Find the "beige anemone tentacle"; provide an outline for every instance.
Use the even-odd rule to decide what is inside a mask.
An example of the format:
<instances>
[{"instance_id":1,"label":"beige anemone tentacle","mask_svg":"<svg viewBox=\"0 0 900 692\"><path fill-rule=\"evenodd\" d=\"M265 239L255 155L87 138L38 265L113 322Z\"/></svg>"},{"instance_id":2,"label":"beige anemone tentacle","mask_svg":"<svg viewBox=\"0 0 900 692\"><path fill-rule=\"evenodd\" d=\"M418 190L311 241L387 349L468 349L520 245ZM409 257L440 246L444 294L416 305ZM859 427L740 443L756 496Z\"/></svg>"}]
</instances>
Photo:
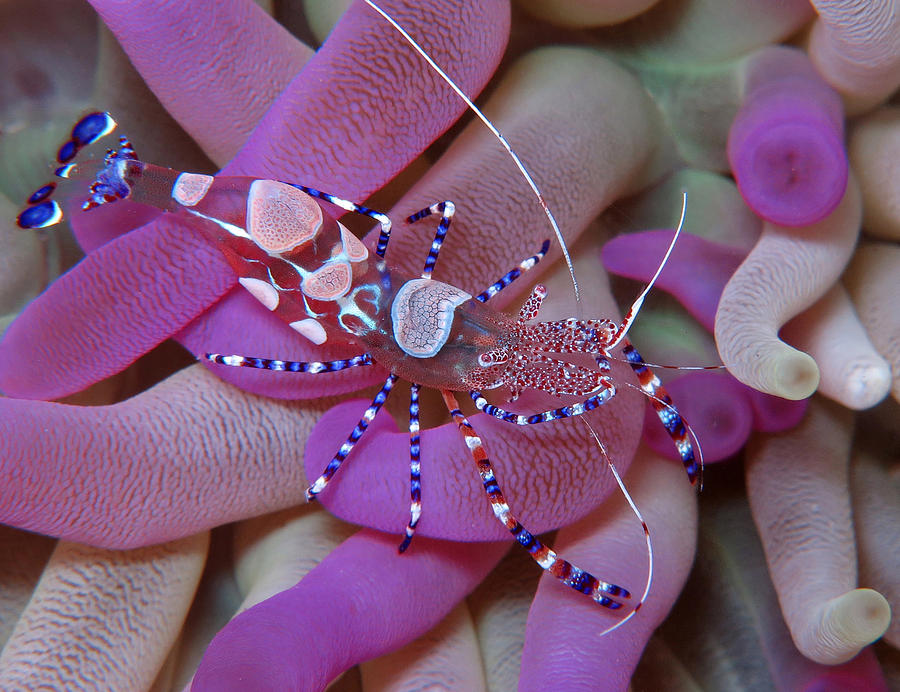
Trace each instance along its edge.
<instances>
[{"instance_id":1,"label":"beige anemone tentacle","mask_svg":"<svg viewBox=\"0 0 900 692\"><path fill-rule=\"evenodd\" d=\"M890 608L883 595L871 589L858 588L856 551L850 502L848 471L852 431L852 413L834 404L816 397L810 403L806 418L797 428L784 433L756 436L747 449L747 489L751 507L784 617L796 646L807 657L822 664L838 664L853 658L862 648L882 635L890 622Z\"/></svg>"},{"instance_id":2,"label":"beige anemone tentacle","mask_svg":"<svg viewBox=\"0 0 900 692\"><path fill-rule=\"evenodd\" d=\"M761 391L794 400L807 398L819 384L819 370L812 357L785 344L778 336L778 331L784 323L810 306L828 291L840 275L851 255L860 229L861 205L858 187L852 175L844 198L836 210L823 220L810 226L789 228L766 223L759 241L725 287L716 314L715 334L721 358L728 369L738 380Z\"/></svg>"}]
</instances>

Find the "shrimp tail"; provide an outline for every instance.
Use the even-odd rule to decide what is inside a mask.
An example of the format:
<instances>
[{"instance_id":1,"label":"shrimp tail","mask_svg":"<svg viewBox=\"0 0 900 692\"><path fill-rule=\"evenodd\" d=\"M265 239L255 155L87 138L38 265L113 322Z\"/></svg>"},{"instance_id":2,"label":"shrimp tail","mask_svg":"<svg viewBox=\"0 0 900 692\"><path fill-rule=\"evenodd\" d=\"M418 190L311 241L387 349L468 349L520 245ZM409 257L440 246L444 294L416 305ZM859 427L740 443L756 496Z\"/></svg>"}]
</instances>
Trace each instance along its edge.
<instances>
[{"instance_id":1,"label":"shrimp tail","mask_svg":"<svg viewBox=\"0 0 900 692\"><path fill-rule=\"evenodd\" d=\"M58 150L54 173L57 178L86 183L88 188L83 190L83 184L73 197L80 201L76 208L88 210L101 205L127 198L130 194L136 167L141 167L136 153L126 137L120 135L117 147L108 149L100 154L101 150L97 143L107 139L116 129L118 123L106 112L93 112L84 116L73 126L70 137ZM70 206L59 201L58 181L53 180L38 188L27 200L27 206L17 217L18 227L25 229L38 229L53 226L63 221Z\"/></svg>"}]
</instances>

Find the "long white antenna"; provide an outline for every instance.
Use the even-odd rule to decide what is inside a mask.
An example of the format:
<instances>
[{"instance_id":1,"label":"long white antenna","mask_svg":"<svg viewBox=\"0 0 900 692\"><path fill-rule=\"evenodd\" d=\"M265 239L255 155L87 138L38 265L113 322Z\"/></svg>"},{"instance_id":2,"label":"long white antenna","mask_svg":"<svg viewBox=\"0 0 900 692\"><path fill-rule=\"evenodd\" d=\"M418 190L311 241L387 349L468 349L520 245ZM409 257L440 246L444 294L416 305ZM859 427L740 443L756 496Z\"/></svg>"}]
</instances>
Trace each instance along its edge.
<instances>
[{"instance_id":1,"label":"long white antenna","mask_svg":"<svg viewBox=\"0 0 900 692\"><path fill-rule=\"evenodd\" d=\"M653 579L653 552L649 529L645 520L626 487L616 468L594 429L584 417L578 418L586 426L602 453L613 476L632 511L640 522L646 541L648 561L648 570L646 584L642 595L634 609L623 619L601 632L599 636L603 636L617 629L634 617L645 601L651 587Z\"/></svg>"},{"instance_id":2,"label":"long white antenna","mask_svg":"<svg viewBox=\"0 0 900 692\"><path fill-rule=\"evenodd\" d=\"M540 190L518 156L512 149L506 139L493 124L452 79L446 73L425 51L406 30L372 0L363 1L390 23L429 65L465 103L470 110L476 115L499 141L512 159L537 198L554 231L565 260L573 285L576 302L580 303L580 293L571 258L567 246L560 229Z\"/></svg>"},{"instance_id":3,"label":"long white antenna","mask_svg":"<svg viewBox=\"0 0 900 692\"><path fill-rule=\"evenodd\" d=\"M655 284L666 264L682 232L686 216L687 192L683 191L683 202L680 219L673 237L664 256L651 280L635 300L622 322L620 328L612 342L606 347L609 352L624 339L640 309L646 297Z\"/></svg>"}]
</instances>

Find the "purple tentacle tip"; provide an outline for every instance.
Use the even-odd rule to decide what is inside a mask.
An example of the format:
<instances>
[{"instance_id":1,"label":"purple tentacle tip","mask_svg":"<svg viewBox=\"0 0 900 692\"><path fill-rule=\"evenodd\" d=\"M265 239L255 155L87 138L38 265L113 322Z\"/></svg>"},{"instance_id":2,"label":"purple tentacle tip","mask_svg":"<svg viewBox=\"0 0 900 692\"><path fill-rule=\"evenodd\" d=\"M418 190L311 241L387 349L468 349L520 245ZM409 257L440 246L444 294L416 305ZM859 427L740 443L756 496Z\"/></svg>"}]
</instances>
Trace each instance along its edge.
<instances>
[{"instance_id":1,"label":"purple tentacle tip","mask_svg":"<svg viewBox=\"0 0 900 692\"><path fill-rule=\"evenodd\" d=\"M805 56L789 49L770 49L750 60L748 65L747 88L742 106L729 131L727 155L740 191L748 205L763 219L782 226L806 226L821 220L836 208L842 197L848 181L848 162L843 140L842 106L838 95L817 76Z\"/></svg>"},{"instance_id":2,"label":"purple tentacle tip","mask_svg":"<svg viewBox=\"0 0 900 692\"><path fill-rule=\"evenodd\" d=\"M745 388L753 413L753 427L756 431L768 433L780 432L791 429L800 423L806 412L809 403L809 399L795 400L789 400L761 392L745 385L740 385Z\"/></svg>"}]
</instances>

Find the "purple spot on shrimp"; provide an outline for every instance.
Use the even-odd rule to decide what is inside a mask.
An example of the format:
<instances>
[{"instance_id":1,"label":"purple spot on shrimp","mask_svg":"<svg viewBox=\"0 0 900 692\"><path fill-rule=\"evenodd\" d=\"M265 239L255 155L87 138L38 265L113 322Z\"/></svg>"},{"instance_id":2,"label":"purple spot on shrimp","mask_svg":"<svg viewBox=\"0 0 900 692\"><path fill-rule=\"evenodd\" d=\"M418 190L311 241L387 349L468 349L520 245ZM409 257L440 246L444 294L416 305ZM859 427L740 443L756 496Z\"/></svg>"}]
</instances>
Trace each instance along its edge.
<instances>
[{"instance_id":1,"label":"purple spot on shrimp","mask_svg":"<svg viewBox=\"0 0 900 692\"><path fill-rule=\"evenodd\" d=\"M70 162L74 158L77 153L77 146L75 142L71 140L69 140L60 147L57 154L57 161L62 164Z\"/></svg>"},{"instance_id":2,"label":"purple spot on shrimp","mask_svg":"<svg viewBox=\"0 0 900 692\"><path fill-rule=\"evenodd\" d=\"M72 140L80 147L86 146L114 130L116 126L115 122L109 114L104 112L96 112L88 115L81 119L72 129Z\"/></svg>"},{"instance_id":3,"label":"purple spot on shrimp","mask_svg":"<svg viewBox=\"0 0 900 692\"><path fill-rule=\"evenodd\" d=\"M27 229L33 229L42 228L56 223L62 214L61 210L58 204L55 200L49 200L30 207L20 213L17 218L17 223L20 228Z\"/></svg>"}]
</instances>

